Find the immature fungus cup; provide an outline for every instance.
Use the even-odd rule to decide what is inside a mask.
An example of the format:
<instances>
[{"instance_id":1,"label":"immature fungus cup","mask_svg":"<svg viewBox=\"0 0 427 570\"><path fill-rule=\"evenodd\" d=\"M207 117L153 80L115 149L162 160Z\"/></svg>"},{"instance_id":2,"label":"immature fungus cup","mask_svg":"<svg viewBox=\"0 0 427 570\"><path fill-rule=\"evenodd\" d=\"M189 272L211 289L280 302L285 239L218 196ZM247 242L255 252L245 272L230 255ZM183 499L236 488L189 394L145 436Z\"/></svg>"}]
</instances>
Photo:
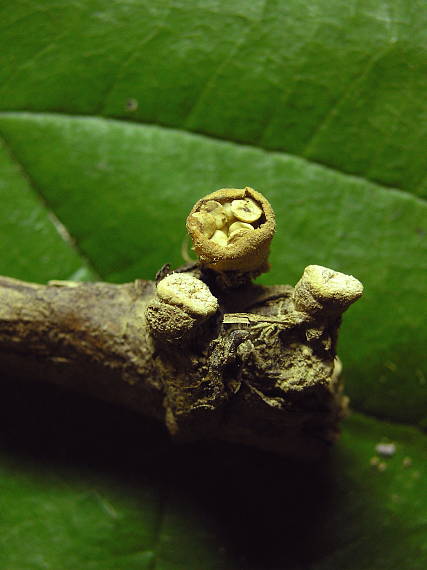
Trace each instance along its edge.
<instances>
[{"instance_id":1,"label":"immature fungus cup","mask_svg":"<svg viewBox=\"0 0 427 570\"><path fill-rule=\"evenodd\" d=\"M363 286L361 282L353 276L344 274L322 266L316 265L309 265L305 269L300 281L296 284L293 296L295 307L298 310L310 314L325 313L338 314L343 312L354 302L362 296L363 290Z\"/></svg>"},{"instance_id":2,"label":"immature fungus cup","mask_svg":"<svg viewBox=\"0 0 427 570\"><path fill-rule=\"evenodd\" d=\"M202 264L218 271L232 271L247 272L258 274L268 269L267 261L270 243L275 232L275 217L272 207L262 194L249 187L241 189L221 189L202 198L195 204L187 219L187 230L193 242L194 248Z\"/></svg>"},{"instance_id":3,"label":"immature fungus cup","mask_svg":"<svg viewBox=\"0 0 427 570\"><path fill-rule=\"evenodd\" d=\"M184 273L172 273L161 280L157 285L156 296L146 308L146 319L152 333L157 339L170 342L176 341L191 336L200 325L217 312L219 306L216 298L211 293L208 286L203 282L192 275Z\"/></svg>"},{"instance_id":4,"label":"immature fungus cup","mask_svg":"<svg viewBox=\"0 0 427 570\"><path fill-rule=\"evenodd\" d=\"M203 282L192 275L184 273L172 273L160 281L157 286L157 296L164 302L181 308L193 316L201 318L213 315L218 309L218 301L211 293L208 286Z\"/></svg>"}]
</instances>

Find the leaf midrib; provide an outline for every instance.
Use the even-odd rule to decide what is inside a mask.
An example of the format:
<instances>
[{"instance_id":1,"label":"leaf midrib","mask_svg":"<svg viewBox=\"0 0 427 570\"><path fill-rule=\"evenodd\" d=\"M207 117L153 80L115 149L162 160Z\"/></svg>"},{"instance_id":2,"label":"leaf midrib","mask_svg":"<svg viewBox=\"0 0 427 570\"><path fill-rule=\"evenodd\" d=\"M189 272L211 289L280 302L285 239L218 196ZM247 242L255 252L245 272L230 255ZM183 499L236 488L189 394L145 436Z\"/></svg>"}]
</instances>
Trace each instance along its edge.
<instances>
[{"instance_id":1,"label":"leaf midrib","mask_svg":"<svg viewBox=\"0 0 427 570\"><path fill-rule=\"evenodd\" d=\"M295 153L286 152L280 149L273 149L243 141L229 139L199 131L192 130L181 127L175 127L157 122L143 121L132 121L131 119L122 117L108 117L96 114L79 114L59 112L39 112L23 110L15 111L0 111L0 117L28 116L31 117L59 117L71 119L95 119L115 123L124 123L143 128L147 126L156 127L162 130L181 133L190 136L194 136L211 141L221 142L242 147L247 147L254 148L269 155L277 155L297 159L314 166L324 169L329 172L334 172L346 177L360 181L366 184L370 184L388 191L396 192L420 202L425 205L427 203L427 199L420 196L400 187L388 185L381 181L365 177L358 174L335 168L329 165ZM23 168L22 163L19 167ZM38 188L37 193L41 192Z\"/></svg>"}]
</instances>

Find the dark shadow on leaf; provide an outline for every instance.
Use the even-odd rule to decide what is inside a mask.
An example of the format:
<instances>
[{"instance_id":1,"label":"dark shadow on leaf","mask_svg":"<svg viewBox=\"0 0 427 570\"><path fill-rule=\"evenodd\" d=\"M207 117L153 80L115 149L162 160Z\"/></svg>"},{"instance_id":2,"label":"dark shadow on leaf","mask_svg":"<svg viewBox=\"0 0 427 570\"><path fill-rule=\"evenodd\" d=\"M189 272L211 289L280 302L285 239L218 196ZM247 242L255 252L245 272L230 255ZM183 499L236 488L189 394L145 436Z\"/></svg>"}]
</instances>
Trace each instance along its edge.
<instances>
[{"instance_id":1,"label":"dark shadow on leaf","mask_svg":"<svg viewBox=\"0 0 427 570\"><path fill-rule=\"evenodd\" d=\"M204 530L210 548L216 551L217 561L208 566L194 549L171 542L167 553L160 537L153 538L153 548L156 553L177 559L181 563L171 567L265 570L308 569L313 561L317 562L352 539L343 527L339 513L345 506L341 504L347 495L339 490L343 485L339 461L351 462L351 458L333 456L313 465L297 463L253 449L215 442L175 446L159 425L129 411L52 386L3 380L0 410L0 446L3 454L28 461L48 471L52 469L64 472L90 472L112 481L116 489L124 489L138 500L138 489L143 486L164 497L164 509L178 513L176 525L185 524L189 516L196 528ZM381 520L381 510L377 508L370 526ZM349 507L350 515L362 515ZM352 485L347 480L343 486Z\"/></svg>"}]
</instances>

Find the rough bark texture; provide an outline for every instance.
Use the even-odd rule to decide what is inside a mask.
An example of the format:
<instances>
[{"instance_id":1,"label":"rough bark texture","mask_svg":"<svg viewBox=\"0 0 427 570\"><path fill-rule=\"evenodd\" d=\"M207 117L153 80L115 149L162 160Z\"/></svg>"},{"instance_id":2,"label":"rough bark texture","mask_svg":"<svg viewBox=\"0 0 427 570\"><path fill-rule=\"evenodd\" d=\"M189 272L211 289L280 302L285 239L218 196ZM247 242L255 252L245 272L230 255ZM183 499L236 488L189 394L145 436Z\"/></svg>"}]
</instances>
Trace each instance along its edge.
<instances>
[{"instance_id":1,"label":"rough bark texture","mask_svg":"<svg viewBox=\"0 0 427 570\"><path fill-rule=\"evenodd\" d=\"M345 410L346 400L341 394L339 375L334 371L335 347L339 317L315 318L295 310L291 286L263 287L247 283L239 288L224 289L214 273L192 266L181 269L205 281L219 301L220 311L195 327L191 334L169 341L156 337L147 321L147 306L156 307L156 284L140 280L126 284L54 282L47 286L28 283L4 277L0 278L0 368L5 376L52 382L127 406L165 422L171 434L182 441L206 438L216 438L251 445L281 453L307 457L319 456L336 439L340 420Z\"/></svg>"}]
</instances>

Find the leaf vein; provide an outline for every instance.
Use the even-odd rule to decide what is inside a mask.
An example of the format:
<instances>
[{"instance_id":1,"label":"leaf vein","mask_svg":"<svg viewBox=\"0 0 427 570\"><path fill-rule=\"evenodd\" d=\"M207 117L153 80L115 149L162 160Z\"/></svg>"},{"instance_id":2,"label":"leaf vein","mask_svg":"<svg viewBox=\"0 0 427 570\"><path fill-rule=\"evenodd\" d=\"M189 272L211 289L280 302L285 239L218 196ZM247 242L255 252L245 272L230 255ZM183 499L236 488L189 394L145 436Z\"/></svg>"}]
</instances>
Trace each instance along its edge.
<instances>
[{"instance_id":1,"label":"leaf vein","mask_svg":"<svg viewBox=\"0 0 427 570\"><path fill-rule=\"evenodd\" d=\"M57 112L39 112L20 110L18 111L0 111L0 117L26 116L31 117L59 117L80 120L78 119L96 120L117 123L123 123L131 125L137 128L151 127L184 134L190 136L198 137L213 141L225 143L242 147L248 147L256 149L268 155L274 155L288 157L303 161L306 163L328 171L333 172L352 179L371 184L382 189L400 194L406 198L410 198L425 206L427 203L427 199L414 193L423 184L424 179L411 191L395 186L388 185L384 182L368 178L358 174L338 169L325 163L319 162L310 157L303 156L281 150L270 149L246 142L236 141L198 131L194 131L181 127L173 127L159 122L139 121L130 120L126 117L108 117L90 114L77 114Z\"/></svg>"},{"instance_id":2,"label":"leaf vein","mask_svg":"<svg viewBox=\"0 0 427 570\"><path fill-rule=\"evenodd\" d=\"M376 64L393 48L394 44L387 43L383 49L370 58L366 65L364 70L351 82L349 84L340 97L335 102L335 103L324 116L313 132L307 144L301 153L302 156L309 157L310 153L319 137L324 130L336 114L341 105L351 96L358 86L362 84L366 77Z\"/></svg>"},{"instance_id":3,"label":"leaf vein","mask_svg":"<svg viewBox=\"0 0 427 570\"><path fill-rule=\"evenodd\" d=\"M126 55L123 61L119 65L114 77L112 81L106 89L103 96L100 99L100 104L98 108L95 112L96 115L100 115L106 110L108 99L118 83L122 78L125 72L138 55L139 51L156 37L159 33L167 20L172 8L172 3L170 3L161 22L146 36L143 39L137 47L133 47Z\"/></svg>"},{"instance_id":4,"label":"leaf vein","mask_svg":"<svg viewBox=\"0 0 427 570\"><path fill-rule=\"evenodd\" d=\"M50 221L53 225L60 236L67 244L71 248L75 251L83 263L98 279L102 279L101 273L95 266L91 259L86 255L80 247L76 239L56 214L54 209L49 203L43 193L35 182L23 163L17 157L10 143L4 135L4 133L0 133L0 138L11 160L16 166L21 174L28 184L46 212Z\"/></svg>"},{"instance_id":5,"label":"leaf vein","mask_svg":"<svg viewBox=\"0 0 427 570\"><path fill-rule=\"evenodd\" d=\"M186 128L185 130L190 130L191 123L194 116L196 116L199 109L203 101L209 93L214 85L216 80L220 74L234 58L258 24L258 21L254 21L254 23L247 29L246 33L237 40L226 58L218 65L216 69L211 75L202 89L183 122ZM270 0L264 0L264 3L260 20L262 22Z\"/></svg>"}]
</instances>

